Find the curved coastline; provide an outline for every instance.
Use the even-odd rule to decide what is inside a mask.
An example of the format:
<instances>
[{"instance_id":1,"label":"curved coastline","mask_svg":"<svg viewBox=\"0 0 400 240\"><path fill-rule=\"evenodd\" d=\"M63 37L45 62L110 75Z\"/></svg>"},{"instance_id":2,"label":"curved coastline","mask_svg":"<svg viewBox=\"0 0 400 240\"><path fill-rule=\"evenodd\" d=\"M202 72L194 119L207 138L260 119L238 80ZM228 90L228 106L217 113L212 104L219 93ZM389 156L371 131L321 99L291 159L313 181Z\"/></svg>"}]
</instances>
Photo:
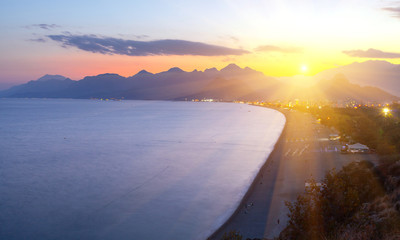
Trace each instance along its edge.
<instances>
[{"instance_id":1,"label":"curved coastline","mask_svg":"<svg viewBox=\"0 0 400 240\"><path fill-rule=\"evenodd\" d=\"M250 196L254 194L255 192L255 187L262 177L263 174L270 174L267 172L267 168L271 162L272 162L274 157L274 153L276 152L276 146L282 143L284 134L287 128L287 118L285 113L277 109L269 108L270 109L274 110L280 113L284 116L285 120L285 122L278 139L275 143L273 149L268 156L256 175L246 192L242 199L237 206L237 208L232 213L228 219L221 225L210 235L205 239L210 240L218 239L216 237L221 234L224 234L220 231L230 224L237 214L239 214L242 206L246 203Z\"/></svg>"},{"instance_id":2,"label":"curved coastline","mask_svg":"<svg viewBox=\"0 0 400 240\"><path fill-rule=\"evenodd\" d=\"M272 109L229 103L213 104L149 102L98 102L78 100L82 107L76 108L77 100L28 100L9 101L8 134L18 136L9 141L1 143L5 146L18 146L13 142L22 141L31 158L38 161L29 161L24 154L10 147L4 154L23 163L17 165L10 161L5 167L8 171L5 179L17 179L19 184L13 188L7 188L8 182L2 185L0 192L9 193L8 209L20 209L28 214L13 215L11 219L18 221L17 225L9 224L9 226L26 230L10 232L14 239L28 238L35 239L32 235L36 230L53 238L63 235L69 238L93 239L101 235L106 239L125 238L134 234L150 239L156 239L164 233L154 233L153 228L162 229L174 239L178 233L181 239L205 239L227 220L238 207L251 186L282 133L286 120L282 114ZM25 186L32 186L31 181L23 176L33 172L35 182L42 182L27 196L29 203L18 201L25 193ZM127 218L126 212L130 216L155 216L159 221L150 226L141 218ZM71 219L78 219L72 223L84 226L85 232L81 232L77 229L58 229L59 226L71 226ZM160 127L157 137L148 129L155 124ZM145 161L148 168L136 174L130 169L139 169ZM153 111L158 113L153 121L143 121ZM175 232L171 232L171 224L167 225L168 217L174 220ZM152 186L134 191L143 181ZM16 132L12 130L20 126L24 126L26 130ZM62 209L64 214L53 214L53 209ZM58 126L64 126L58 131L46 131L50 126L53 130ZM140 157L143 161L131 161L131 156ZM159 173L167 169L166 173L158 178L152 178ZM47 195L39 194L44 189L50 189ZM34 225L27 219L40 219ZM183 111L177 119L175 109ZM35 122L40 122L40 127L30 127ZM104 208L111 200L114 206ZM156 156L163 156L161 165ZM4 210L0 217L9 217ZM121 223L109 227L115 220ZM79 165L80 171L70 170ZM81 133L85 133L86 138L79 138ZM194 126L198 126L196 132L191 132ZM100 196L91 199L88 194ZM56 161L52 161L54 155L59 156ZM55 143L49 149L48 142ZM29 209L41 209L31 213ZM176 219L177 213L184 217ZM140 226L132 230L131 225ZM193 151L181 151L181 149L190 149ZM95 224L86 226L89 221ZM196 222L203 223L199 228ZM177 192L187 193L180 196ZM21 119L22 112L26 117ZM166 209L165 213L158 209ZM96 226L102 222L101 228ZM220 131L217 136L214 131ZM109 161L111 155L114 160Z\"/></svg>"}]
</instances>

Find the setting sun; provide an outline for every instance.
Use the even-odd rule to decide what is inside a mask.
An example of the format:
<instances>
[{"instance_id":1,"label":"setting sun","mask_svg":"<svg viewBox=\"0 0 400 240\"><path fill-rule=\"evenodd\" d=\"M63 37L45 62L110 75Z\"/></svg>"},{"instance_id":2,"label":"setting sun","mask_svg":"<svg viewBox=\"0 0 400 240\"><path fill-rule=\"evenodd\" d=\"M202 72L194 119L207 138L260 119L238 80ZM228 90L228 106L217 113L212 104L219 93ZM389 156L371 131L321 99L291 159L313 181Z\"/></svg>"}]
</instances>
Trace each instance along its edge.
<instances>
[{"instance_id":1,"label":"setting sun","mask_svg":"<svg viewBox=\"0 0 400 240\"><path fill-rule=\"evenodd\" d=\"M366 238L399 239L400 173L400 30L400 0L301 1L287 0L207 0L199 1L165 0L65 1L43 0L0 0L0 240L107 239L189 240L252 239L351 239Z\"/></svg>"},{"instance_id":2,"label":"setting sun","mask_svg":"<svg viewBox=\"0 0 400 240\"><path fill-rule=\"evenodd\" d=\"M308 70L308 66L306 65L301 65L300 69L302 73L306 73Z\"/></svg>"}]
</instances>

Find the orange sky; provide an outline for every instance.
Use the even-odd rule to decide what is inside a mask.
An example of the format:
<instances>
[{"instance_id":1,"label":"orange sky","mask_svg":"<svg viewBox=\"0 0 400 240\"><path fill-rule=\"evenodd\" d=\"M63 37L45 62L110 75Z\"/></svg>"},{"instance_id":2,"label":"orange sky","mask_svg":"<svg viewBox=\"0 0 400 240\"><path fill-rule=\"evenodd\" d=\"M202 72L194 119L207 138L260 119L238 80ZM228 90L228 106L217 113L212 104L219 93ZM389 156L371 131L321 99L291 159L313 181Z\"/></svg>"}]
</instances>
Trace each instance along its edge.
<instances>
[{"instance_id":1,"label":"orange sky","mask_svg":"<svg viewBox=\"0 0 400 240\"><path fill-rule=\"evenodd\" d=\"M366 0L328 1L304 0L238 1L240 0L218 1L205 0L200 2L153 0L144 2L126 1L96 1L95 6L89 2L76 1L60 2L45 0L36 1L0 1L0 52L0 84L22 83L49 74L58 74L78 80L85 76L106 73L115 73L125 76L131 76L143 69L155 73L167 70L172 67L178 67L186 71L199 70L214 67L220 69L232 62L242 67L247 66L271 76L313 75L326 69L348 64L356 61L361 62L373 59L400 64L400 48L398 44L400 40L400 17L399 3L395 1ZM168 39L175 41L173 50L166 48L159 50L161 42ZM182 50L177 43L182 40L186 41L192 46ZM227 51L214 56L207 48L220 50L225 47ZM196 51L198 44L206 44L203 50ZM62 38L57 40L51 36ZM133 55L127 52L133 50ZM96 49L100 45L101 51Z\"/></svg>"}]
</instances>

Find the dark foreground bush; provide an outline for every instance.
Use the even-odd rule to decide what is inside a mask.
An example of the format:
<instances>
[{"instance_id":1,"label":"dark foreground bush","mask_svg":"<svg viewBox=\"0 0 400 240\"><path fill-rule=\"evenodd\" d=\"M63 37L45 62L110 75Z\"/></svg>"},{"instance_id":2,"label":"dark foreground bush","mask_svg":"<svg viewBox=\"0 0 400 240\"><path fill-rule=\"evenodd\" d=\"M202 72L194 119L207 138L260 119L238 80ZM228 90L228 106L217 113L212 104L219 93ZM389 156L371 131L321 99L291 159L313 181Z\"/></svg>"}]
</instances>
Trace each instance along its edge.
<instances>
[{"instance_id":1,"label":"dark foreground bush","mask_svg":"<svg viewBox=\"0 0 400 240\"><path fill-rule=\"evenodd\" d=\"M220 239L221 240L242 240L243 238L243 236L237 231L231 230L233 231L225 232L223 235Z\"/></svg>"},{"instance_id":2,"label":"dark foreground bush","mask_svg":"<svg viewBox=\"0 0 400 240\"><path fill-rule=\"evenodd\" d=\"M293 203L287 202L286 204L289 209L289 221L287 226L280 235L280 239L296 239L300 240L313 239L391 239L396 235L400 240L400 217L398 204L400 206L400 190L393 186L386 187L388 180L393 178L393 175L388 175L368 162L362 162L358 163L351 163L338 172L332 171L327 173L322 182L322 186L318 186L314 180L311 180L311 186L307 188L304 194L298 196L297 200ZM397 167L393 166L391 167L385 166L386 171L397 172ZM390 164L397 166L395 161ZM399 179L400 175L394 178Z\"/></svg>"}]
</instances>

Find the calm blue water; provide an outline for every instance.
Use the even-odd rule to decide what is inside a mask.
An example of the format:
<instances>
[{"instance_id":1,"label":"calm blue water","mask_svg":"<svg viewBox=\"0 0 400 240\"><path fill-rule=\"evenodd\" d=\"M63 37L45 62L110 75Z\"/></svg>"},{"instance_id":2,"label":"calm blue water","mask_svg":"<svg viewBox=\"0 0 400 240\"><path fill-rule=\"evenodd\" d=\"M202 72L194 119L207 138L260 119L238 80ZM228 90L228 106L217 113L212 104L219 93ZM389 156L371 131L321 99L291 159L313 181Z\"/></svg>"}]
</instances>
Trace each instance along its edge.
<instances>
[{"instance_id":1,"label":"calm blue water","mask_svg":"<svg viewBox=\"0 0 400 240\"><path fill-rule=\"evenodd\" d=\"M270 153L283 128L285 120L282 114L269 109L238 104L147 101L118 101L35 99L0 99L0 239L41 239L186 239L205 239L233 213L259 169Z\"/></svg>"}]
</instances>

